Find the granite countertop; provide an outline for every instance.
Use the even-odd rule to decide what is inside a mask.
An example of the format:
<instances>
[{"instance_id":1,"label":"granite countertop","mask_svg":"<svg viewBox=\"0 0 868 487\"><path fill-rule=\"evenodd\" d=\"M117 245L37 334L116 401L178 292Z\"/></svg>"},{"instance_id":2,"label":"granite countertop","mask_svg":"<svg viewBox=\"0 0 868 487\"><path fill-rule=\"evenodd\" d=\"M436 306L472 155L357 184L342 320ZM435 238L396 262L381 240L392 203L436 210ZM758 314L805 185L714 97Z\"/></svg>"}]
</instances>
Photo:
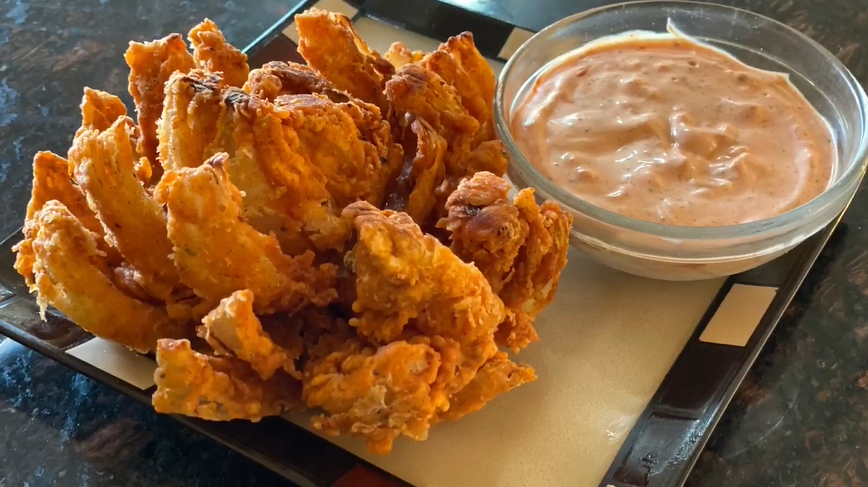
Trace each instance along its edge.
<instances>
[{"instance_id":1,"label":"granite countertop","mask_svg":"<svg viewBox=\"0 0 868 487\"><path fill-rule=\"evenodd\" d=\"M852 486L868 484L868 320L868 196L863 185L843 223L808 278L722 420L688 483L693 486L772 486L797 485ZM73 0L50 2L43 0L0 0L0 209L0 237L18 228L29 194L31 154L43 148L64 154L79 123L78 103L84 85L125 95L127 70L122 57L128 39L149 40L171 32L182 32L206 16L217 22L233 44L245 46L295 4L294 0L261 0L248 6L230 0L172 1ZM0 347L0 487L51 485L165 485L285 485L284 481L251 462L146 407L6 339ZM812 36L843 60L864 85L868 80L868 51L860 42L868 31L868 12L859 0L730 0L723 1L777 18ZM543 16L547 21L606 2L599 0L571 1L545 0L547 9L523 0L472 3L506 20Z\"/></svg>"}]
</instances>

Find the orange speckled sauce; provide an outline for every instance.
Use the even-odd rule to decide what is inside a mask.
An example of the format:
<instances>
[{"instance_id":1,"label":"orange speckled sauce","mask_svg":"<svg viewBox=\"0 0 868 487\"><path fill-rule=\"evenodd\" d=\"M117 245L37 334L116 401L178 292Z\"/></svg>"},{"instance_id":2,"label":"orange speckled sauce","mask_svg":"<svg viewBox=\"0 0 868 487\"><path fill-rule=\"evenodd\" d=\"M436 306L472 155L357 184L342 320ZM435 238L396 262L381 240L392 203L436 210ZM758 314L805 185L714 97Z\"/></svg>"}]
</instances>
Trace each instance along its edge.
<instances>
[{"instance_id":1,"label":"orange speckled sauce","mask_svg":"<svg viewBox=\"0 0 868 487\"><path fill-rule=\"evenodd\" d=\"M832 178L837 156L831 128L784 75L752 68L721 52L683 38L667 38L629 38L584 49L561 58L538 77L526 98L515 108L511 123L512 135L522 153L544 175L564 189L601 208L641 220L680 226L725 226L776 216L807 202L826 190Z\"/></svg>"}]
</instances>

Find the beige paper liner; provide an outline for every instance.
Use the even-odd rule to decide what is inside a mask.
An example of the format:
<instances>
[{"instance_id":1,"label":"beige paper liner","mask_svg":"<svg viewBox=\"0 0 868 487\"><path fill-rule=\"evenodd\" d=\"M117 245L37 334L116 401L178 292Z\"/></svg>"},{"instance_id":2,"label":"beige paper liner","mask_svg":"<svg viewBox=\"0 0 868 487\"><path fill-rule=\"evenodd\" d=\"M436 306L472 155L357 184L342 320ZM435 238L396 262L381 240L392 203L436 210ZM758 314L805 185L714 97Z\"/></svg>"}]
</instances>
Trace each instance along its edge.
<instances>
[{"instance_id":1,"label":"beige paper liner","mask_svg":"<svg viewBox=\"0 0 868 487\"><path fill-rule=\"evenodd\" d=\"M156 362L148 357L138 354L119 344L100 338L94 338L65 351L69 354L142 390L146 389L154 385L154 372L157 367Z\"/></svg>"},{"instance_id":2,"label":"beige paper liner","mask_svg":"<svg viewBox=\"0 0 868 487\"><path fill-rule=\"evenodd\" d=\"M777 292L776 288L771 287L734 284L701 334L699 340L705 342L742 347L746 346L754 331L771 304Z\"/></svg>"}]
</instances>

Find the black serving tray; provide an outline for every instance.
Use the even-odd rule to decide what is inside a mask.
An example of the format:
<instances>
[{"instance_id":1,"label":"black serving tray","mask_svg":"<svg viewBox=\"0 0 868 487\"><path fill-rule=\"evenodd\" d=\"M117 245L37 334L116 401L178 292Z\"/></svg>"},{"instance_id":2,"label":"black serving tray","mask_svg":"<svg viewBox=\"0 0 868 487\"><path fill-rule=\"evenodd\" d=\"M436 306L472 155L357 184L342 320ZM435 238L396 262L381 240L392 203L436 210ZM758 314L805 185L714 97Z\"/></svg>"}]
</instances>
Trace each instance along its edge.
<instances>
[{"instance_id":1,"label":"black serving tray","mask_svg":"<svg viewBox=\"0 0 868 487\"><path fill-rule=\"evenodd\" d=\"M835 228L838 220L781 258L759 268L727 279L621 448L600 485L605 487L682 486L720 417ZM303 428L281 418L270 418L258 423L239 422L215 423L177 416L176 419L302 486L396 486L410 485ZM300 61L290 30L294 13L315 6L335 11L338 6L355 19L372 17L439 42L465 30L473 32L478 49L489 59L504 62L517 46L507 47L530 34L533 26L517 26L436 0L380 0L345 2L337 0L304 1L246 48L252 67L273 60ZM149 405L154 387L143 389L68 352L94 339L60 314L49 313L45 322L39 317L37 305L13 267L14 255L10 248L20 239L20 231L0 244L0 333ZM705 341L699 339L735 285L777 289L773 299L743 346Z\"/></svg>"}]
</instances>

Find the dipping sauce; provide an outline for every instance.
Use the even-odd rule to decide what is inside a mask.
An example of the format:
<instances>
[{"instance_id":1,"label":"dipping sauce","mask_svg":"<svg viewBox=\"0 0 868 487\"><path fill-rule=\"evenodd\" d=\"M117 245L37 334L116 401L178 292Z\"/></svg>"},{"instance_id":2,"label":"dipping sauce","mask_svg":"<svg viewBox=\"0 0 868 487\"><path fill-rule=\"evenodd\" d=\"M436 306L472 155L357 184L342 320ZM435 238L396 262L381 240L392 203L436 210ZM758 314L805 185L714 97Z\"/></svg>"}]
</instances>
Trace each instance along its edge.
<instances>
[{"instance_id":1,"label":"dipping sauce","mask_svg":"<svg viewBox=\"0 0 868 487\"><path fill-rule=\"evenodd\" d=\"M726 226L768 218L798 207L822 193L831 182L837 157L833 133L825 120L783 74L759 70L746 65L727 54L684 37L652 35L648 36L623 36L622 40L594 43L559 58L543 69L513 111L511 133L522 153L537 170L565 190L594 205L633 218L676 226Z\"/></svg>"}]
</instances>

